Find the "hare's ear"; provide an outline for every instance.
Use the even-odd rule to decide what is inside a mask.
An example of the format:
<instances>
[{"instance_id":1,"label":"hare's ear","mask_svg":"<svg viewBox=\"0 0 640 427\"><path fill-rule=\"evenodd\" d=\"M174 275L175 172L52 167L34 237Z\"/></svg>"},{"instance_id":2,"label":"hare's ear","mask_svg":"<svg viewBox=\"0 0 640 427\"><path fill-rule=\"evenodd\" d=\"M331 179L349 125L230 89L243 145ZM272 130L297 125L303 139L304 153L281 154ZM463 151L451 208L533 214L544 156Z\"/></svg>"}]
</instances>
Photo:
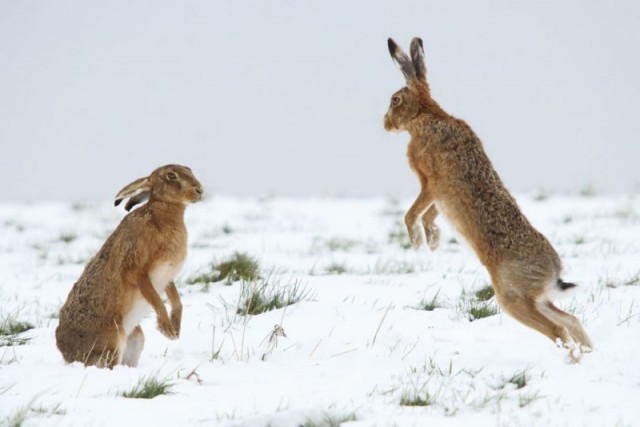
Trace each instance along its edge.
<instances>
[{"instance_id":1,"label":"hare's ear","mask_svg":"<svg viewBox=\"0 0 640 427\"><path fill-rule=\"evenodd\" d=\"M114 203L117 207L125 198L131 198L124 207L128 212L134 206L148 199L151 191L151 182L147 176L136 180L123 188L116 196Z\"/></svg>"},{"instance_id":2,"label":"hare's ear","mask_svg":"<svg viewBox=\"0 0 640 427\"><path fill-rule=\"evenodd\" d=\"M388 38L388 45L389 51L394 62L398 65L404 76L407 82L408 82L416 77L416 73L415 68L411 60L393 40L394 39Z\"/></svg>"},{"instance_id":3,"label":"hare's ear","mask_svg":"<svg viewBox=\"0 0 640 427\"><path fill-rule=\"evenodd\" d=\"M143 191L131 197L130 197L125 206L125 211L129 211L135 206L148 200L150 195L150 191Z\"/></svg>"},{"instance_id":4,"label":"hare's ear","mask_svg":"<svg viewBox=\"0 0 640 427\"><path fill-rule=\"evenodd\" d=\"M423 43L421 39L417 37L412 39L410 47L411 58L413 63L417 79L421 81L426 83L426 70L424 58L424 54Z\"/></svg>"}]
</instances>

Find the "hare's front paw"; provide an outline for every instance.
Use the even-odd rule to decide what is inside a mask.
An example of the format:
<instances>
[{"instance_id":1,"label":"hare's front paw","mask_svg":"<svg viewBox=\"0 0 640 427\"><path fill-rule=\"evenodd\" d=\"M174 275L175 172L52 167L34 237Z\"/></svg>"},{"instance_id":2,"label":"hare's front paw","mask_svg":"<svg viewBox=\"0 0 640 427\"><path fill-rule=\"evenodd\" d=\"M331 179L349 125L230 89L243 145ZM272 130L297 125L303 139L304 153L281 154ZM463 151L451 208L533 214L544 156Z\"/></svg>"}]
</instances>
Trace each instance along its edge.
<instances>
[{"instance_id":1,"label":"hare's front paw","mask_svg":"<svg viewBox=\"0 0 640 427\"><path fill-rule=\"evenodd\" d=\"M438 226L432 223L425 226L425 230L427 243L431 251L435 251L438 248L440 240L440 230Z\"/></svg>"},{"instance_id":2,"label":"hare's front paw","mask_svg":"<svg viewBox=\"0 0 640 427\"><path fill-rule=\"evenodd\" d=\"M168 317L164 320L158 319L158 323L157 326L159 331L168 338L172 340L176 340L178 338L178 334L174 328L171 322L168 318Z\"/></svg>"},{"instance_id":3,"label":"hare's front paw","mask_svg":"<svg viewBox=\"0 0 640 427\"><path fill-rule=\"evenodd\" d=\"M414 250L418 250L422 246L423 246L426 240L427 240L424 227L419 223L417 223L408 228L408 231L412 246Z\"/></svg>"},{"instance_id":4,"label":"hare's front paw","mask_svg":"<svg viewBox=\"0 0 640 427\"><path fill-rule=\"evenodd\" d=\"M171 316L171 322L173 329L176 333L176 336L179 337L181 328L181 311L173 310L172 309Z\"/></svg>"}]
</instances>

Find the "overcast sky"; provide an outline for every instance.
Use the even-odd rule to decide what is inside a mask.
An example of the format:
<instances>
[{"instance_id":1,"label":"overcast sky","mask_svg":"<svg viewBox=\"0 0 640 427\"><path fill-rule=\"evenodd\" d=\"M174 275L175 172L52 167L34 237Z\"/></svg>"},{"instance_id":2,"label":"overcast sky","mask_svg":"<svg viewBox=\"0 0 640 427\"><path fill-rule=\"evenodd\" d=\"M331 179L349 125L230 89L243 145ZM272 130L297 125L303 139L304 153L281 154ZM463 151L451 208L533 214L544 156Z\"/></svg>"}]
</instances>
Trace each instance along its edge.
<instances>
[{"instance_id":1,"label":"overcast sky","mask_svg":"<svg viewBox=\"0 0 640 427\"><path fill-rule=\"evenodd\" d=\"M637 0L609 1L418 1L274 0L228 1L154 0L66 1L0 0L0 200L101 200L113 197L122 186L167 162L190 165L209 193L244 196L273 195L392 195L403 197L417 194L418 184L406 162L407 134L386 133L381 123L391 94L405 83L388 54L386 40L390 35L406 50L412 36L423 37L428 75L434 98L450 113L467 121L475 130L507 187L515 191L577 191L587 186L607 192L636 191L640 185L640 4Z\"/></svg>"}]
</instances>

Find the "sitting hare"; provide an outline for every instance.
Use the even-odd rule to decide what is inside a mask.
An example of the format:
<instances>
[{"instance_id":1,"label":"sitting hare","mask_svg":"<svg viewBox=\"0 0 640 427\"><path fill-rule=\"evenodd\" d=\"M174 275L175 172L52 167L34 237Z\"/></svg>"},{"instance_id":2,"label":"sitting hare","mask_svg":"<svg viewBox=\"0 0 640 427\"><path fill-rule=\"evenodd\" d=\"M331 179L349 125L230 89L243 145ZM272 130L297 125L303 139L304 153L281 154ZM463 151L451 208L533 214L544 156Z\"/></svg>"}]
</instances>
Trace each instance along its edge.
<instances>
[{"instance_id":1,"label":"sitting hare","mask_svg":"<svg viewBox=\"0 0 640 427\"><path fill-rule=\"evenodd\" d=\"M112 367L118 363L136 367L144 344L144 335L139 324L152 307L155 312L159 331L170 339L177 339L180 331L182 305L174 281L184 262L187 250L187 235L184 219L185 205L201 200L203 187L186 166L168 165L157 169L147 177L139 179L123 188L115 198L116 207L124 198L130 198L126 206L127 210L147 199L147 203L126 216L106 241L98 253L90 260L81 276L70 292L61 310L56 335L57 345L66 362L80 361L87 365ZM161 296L165 292L172 309L169 317Z\"/></svg>"},{"instance_id":2,"label":"sitting hare","mask_svg":"<svg viewBox=\"0 0 640 427\"><path fill-rule=\"evenodd\" d=\"M439 233L433 222L440 211L469 243L490 275L498 302L504 310L519 321L571 349L579 356L580 347L592 348L592 342L576 317L557 308L550 299L555 295L576 285L560 280L561 262L558 255L547 239L531 225L499 178L484 150L481 141L465 122L448 114L432 99L427 81L422 40L414 37L410 47L411 59L389 38L388 45L391 56L404 75L407 85L392 95L389 108L384 118L384 126L387 131L408 131L411 137L408 147L408 159L421 184L421 192L405 216L405 221L414 249L426 243L435 250Z\"/></svg>"}]
</instances>

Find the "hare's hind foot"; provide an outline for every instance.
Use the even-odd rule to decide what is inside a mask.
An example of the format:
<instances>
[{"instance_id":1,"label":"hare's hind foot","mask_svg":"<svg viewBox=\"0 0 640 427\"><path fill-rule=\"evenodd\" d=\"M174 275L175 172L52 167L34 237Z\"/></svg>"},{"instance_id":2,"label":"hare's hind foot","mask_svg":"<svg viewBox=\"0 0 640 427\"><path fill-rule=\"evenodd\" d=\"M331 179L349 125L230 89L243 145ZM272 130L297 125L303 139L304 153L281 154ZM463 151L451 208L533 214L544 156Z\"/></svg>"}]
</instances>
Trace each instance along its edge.
<instances>
[{"instance_id":1,"label":"hare's hind foot","mask_svg":"<svg viewBox=\"0 0 640 427\"><path fill-rule=\"evenodd\" d=\"M123 354L122 364L131 367L137 367L141 353L144 347L145 337L144 339L144 334L140 326L138 324L129 335L127 339Z\"/></svg>"},{"instance_id":2,"label":"hare's hind foot","mask_svg":"<svg viewBox=\"0 0 640 427\"><path fill-rule=\"evenodd\" d=\"M568 363L572 364L579 363L583 355L592 351L592 348L581 344L572 340L568 342L563 342L558 338L555 343L557 347L563 349L567 354L568 359Z\"/></svg>"},{"instance_id":3,"label":"hare's hind foot","mask_svg":"<svg viewBox=\"0 0 640 427\"><path fill-rule=\"evenodd\" d=\"M538 300L521 294L504 292L498 285L495 289L498 302L504 310L521 323L534 329L556 342L560 342L564 348L569 349L569 353L574 362L579 361L581 354L590 351L592 343L577 318L557 308L548 300Z\"/></svg>"},{"instance_id":4,"label":"hare's hind foot","mask_svg":"<svg viewBox=\"0 0 640 427\"><path fill-rule=\"evenodd\" d=\"M567 329L572 341L581 353L590 352L593 348L592 342L578 319L574 316L556 307L552 302L547 300L547 301L541 303L541 311L555 322L561 324Z\"/></svg>"}]
</instances>

